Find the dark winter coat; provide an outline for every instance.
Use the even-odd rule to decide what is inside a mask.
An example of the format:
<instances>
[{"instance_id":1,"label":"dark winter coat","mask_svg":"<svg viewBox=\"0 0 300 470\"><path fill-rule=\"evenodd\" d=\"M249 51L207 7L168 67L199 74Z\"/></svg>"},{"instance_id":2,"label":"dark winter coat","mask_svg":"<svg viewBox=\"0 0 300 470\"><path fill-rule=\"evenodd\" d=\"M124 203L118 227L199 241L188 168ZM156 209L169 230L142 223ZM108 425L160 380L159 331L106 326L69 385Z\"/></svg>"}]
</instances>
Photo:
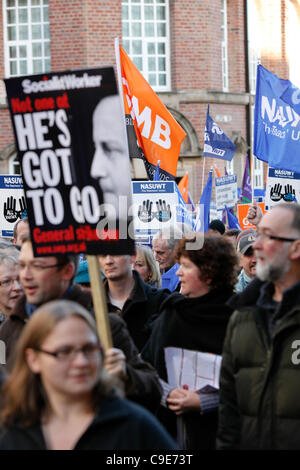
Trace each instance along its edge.
<instances>
[{"instance_id":1,"label":"dark winter coat","mask_svg":"<svg viewBox=\"0 0 300 470\"><path fill-rule=\"evenodd\" d=\"M74 450L154 450L177 450L176 445L155 418L143 408L128 401L115 396L111 396L104 399L92 423L79 439L74 447ZM0 450L46 450L46 445L41 427L38 423L37 425L28 427L20 427L14 426L5 431L0 440Z\"/></svg>"},{"instance_id":2,"label":"dark winter coat","mask_svg":"<svg viewBox=\"0 0 300 470\"><path fill-rule=\"evenodd\" d=\"M142 357L154 366L163 380L167 381L167 374L164 356L164 347L176 347L203 352L208 352L220 355L222 353L223 343L227 326L232 310L226 303L233 293L232 289L216 289L201 297L189 299L179 294L173 293L162 305L160 315L154 326L152 334L142 353ZM197 412L183 414L188 435L187 448L200 449L214 448L217 423L217 411L201 415ZM174 436L174 413L167 410L167 413L161 409L162 420Z\"/></svg>"},{"instance_id":3,"label":"dark winter coat","mask_svg":"<svg viewBox=\"0 0 300 470\"><path fill-rule=\"evenodd\" d=\"M300 373L299 354L293 347L298 344L299 352L300 328L300 292L297 286L284 304L281 302L280 308L284 308L285 312L269 335L268 320L264 306L257 307L257 302L265 284L256 279L242 292L230 301L236 309L230 320L224 346L220 383L219 426L218 430L217 447L223 449L300 449L300 406L299 395Z\"/></svg>"},{"instance_id":4,"label":"dark winter coat","mask_svg":"<svg viewBox=\"0 0 300 470\"><path fill-rule=\"evenodd\" d=\"M159 311L162 303L171 293L166 289L159 289L152 287L143 281L141 277L137 271L133 271L134 282L135 284L132 292L121 310L117 307L113 305L108 300L108 311L111 312L117 313L122 317L126 324L130 334L135 344L139 351L141 350L150 336L154 322L158 316ZM108 291L108 282L107 279L104 283L107 293Z\"/></svg>"},{"instance_id":5,"label":"dark winter coat","mask_svg":"<svg viewBox=\"0 0 300 470\"><path fill-rule=\"evenodd\" d=\"M144 361L138 356L138 352L130 336L123 320L118 316L114 314L109 314L109 319L114 347L122 350L126 357L126 363L128 380L126 382L126 397L146 407L150 410L154 412L159 405L161 396L161 389L157 374L153 367ZM7 370L11 369L13 361L13 357L17 341L28 319L25 306L27 297L23 296L17 303L12 314L8 318L0 327L0 340L4 341L6 345L6 354ZM75 301L84 306L87 310L92 311L92 300L91 293L75 284L65 297L64 295L64 299Z\"/></svg>"}]
</instances>

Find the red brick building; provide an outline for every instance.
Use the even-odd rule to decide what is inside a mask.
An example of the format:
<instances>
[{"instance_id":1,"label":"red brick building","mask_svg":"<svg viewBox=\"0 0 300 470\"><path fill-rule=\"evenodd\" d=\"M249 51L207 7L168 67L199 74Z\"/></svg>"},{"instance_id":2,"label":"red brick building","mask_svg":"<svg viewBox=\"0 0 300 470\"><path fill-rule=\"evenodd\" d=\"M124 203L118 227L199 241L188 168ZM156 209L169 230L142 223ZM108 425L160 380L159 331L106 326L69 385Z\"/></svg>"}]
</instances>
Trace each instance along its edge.
<instances>
[{"instance_id":1,"label":"red brick building","mask_svg":"<svg viewBox=\"0 0 300 470\"><path fill-rule=\"evenodd\" d=\"M220 126L237 144L238 150L228 169L237 173L239 184L242 177L246 155L250 153L252 131L251 124L254 99L256 66L259 59L264 66L281 77L294 79L290 72L297 73L295 68L297 52L293 48L297 42L300 14L300 1L295 0L54 0L1 0L0 49L1 53L0 76L5 77L34 73L115 64L114 38L119 37L120 41L166 105L188 134L182 145L177 172L178 178L188 171L190 178L190 189L194 199L198 200L201 194L203 161L202 150L207 104L210 103L210 114ZM0 173L18 172L14 143L3 83L0 85ZM259 161L255 163L256 187L264 187L263 167ZM136 178L146 177L141 161L133 161L132 176ZM205 163L206 175L213 162L224 175L225 161L206 159Z\"/></svg>"}]
</instances>

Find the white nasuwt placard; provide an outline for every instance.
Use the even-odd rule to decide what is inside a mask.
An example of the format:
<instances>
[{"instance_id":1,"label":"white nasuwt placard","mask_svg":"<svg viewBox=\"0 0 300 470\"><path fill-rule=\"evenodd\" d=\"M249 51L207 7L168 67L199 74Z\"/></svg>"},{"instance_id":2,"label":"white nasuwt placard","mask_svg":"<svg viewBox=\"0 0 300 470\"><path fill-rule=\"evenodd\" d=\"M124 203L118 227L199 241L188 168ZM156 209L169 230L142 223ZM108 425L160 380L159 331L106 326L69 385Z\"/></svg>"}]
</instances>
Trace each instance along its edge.
<instances>
[{"instance_id":1,"label":"white nasuwt placard","mask_svg":"<svg viewBox=\"0 0 300 470\"><path fill-rule=\"evenodd\" d=\"M234 206L237 200L237 175L229 175L218 178L215 178L215 184L216 206L216 210L221 210L225 208L226 205L229 208Z\"/></svg>"},{"instance_id":2,"label":"white nasuwt placard","mask_svg":"<svg viewBox=\"0 0 300 470\"><path fill-rule=\"evenodd\" d=\"M266 208L269 210L275 206L280 203L288 203L295 202L299 204L300 200L300 174L293 171L283 170L273 168L269 167L268 172L267 185L266 183L265 202Z\"/></svg>"},{"instance_id":3,"label":"white nasuwt placard","mask_svg":"<svg viewBox=\"0 0 300 470\"><path fill-rule=\"evenodd\" d=\"M164 348L164 351L169 385L182 388L183 387L193 390L211 390L219 390L219 383L220 369L222 360L222 356L209 353L204 353L180 348L170 347Z\"/></svg>"}]
</instances>

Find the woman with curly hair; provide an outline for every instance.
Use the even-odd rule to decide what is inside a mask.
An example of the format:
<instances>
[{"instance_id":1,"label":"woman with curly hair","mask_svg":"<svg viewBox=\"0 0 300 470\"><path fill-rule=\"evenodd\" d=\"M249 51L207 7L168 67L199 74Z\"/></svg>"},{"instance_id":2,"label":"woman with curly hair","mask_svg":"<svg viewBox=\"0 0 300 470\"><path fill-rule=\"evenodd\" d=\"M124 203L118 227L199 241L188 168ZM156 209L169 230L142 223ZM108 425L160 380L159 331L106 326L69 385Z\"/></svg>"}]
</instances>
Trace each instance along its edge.
<instances>
[{"instance_id":1,"label":"woman with curly hair","mask_svg":"<svg viewBox=\"0 0 300 470\"><path fill-rule=\"evenodd\" d=\"M169 347L174 347L201 352L221 355L227 324L233 310L225 304L233 294L237 276L237 255L231 242L227 239L218 235L206 234L204 238L203 247L199 249L192 248L195 244L191 238L184 238L178 242L175 251L176 260L180 265L177 273L181 283L181 294L173 293L162 304L160 314L156 322L151 336L142 353L143 358L151 363L156 368L163 383L168 381L164 353L164 348ZM215 447L215 441L217 425L218 392L207 393L181 388L172 389L165 384L166 398L166 408L161 408L159 417L170 432L180 440L180 445L187 449L211 449ZM181 427L181 439L178 435L175 416L180 417Z\"/></svg>"}]
</instances>

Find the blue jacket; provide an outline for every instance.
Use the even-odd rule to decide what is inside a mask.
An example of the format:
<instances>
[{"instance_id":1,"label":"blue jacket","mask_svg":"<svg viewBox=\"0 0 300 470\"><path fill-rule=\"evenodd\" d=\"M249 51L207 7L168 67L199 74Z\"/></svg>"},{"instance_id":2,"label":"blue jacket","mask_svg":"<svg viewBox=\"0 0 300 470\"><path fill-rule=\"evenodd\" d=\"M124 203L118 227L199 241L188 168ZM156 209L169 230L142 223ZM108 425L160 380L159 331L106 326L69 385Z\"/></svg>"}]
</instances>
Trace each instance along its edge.
<instances>
[{"instance_id":1,"label":"blue jacket","mask_svg":"<svg viewBox=\"0 0 300 470\"><path fill-rule=\"evenodd\" d=\"M175 265L162 275L162 288L168 289L170 292L174 292L177 288L180 282L180 280L176 273L180 266L177 262Z\"/></svg>"}]
</instances>

